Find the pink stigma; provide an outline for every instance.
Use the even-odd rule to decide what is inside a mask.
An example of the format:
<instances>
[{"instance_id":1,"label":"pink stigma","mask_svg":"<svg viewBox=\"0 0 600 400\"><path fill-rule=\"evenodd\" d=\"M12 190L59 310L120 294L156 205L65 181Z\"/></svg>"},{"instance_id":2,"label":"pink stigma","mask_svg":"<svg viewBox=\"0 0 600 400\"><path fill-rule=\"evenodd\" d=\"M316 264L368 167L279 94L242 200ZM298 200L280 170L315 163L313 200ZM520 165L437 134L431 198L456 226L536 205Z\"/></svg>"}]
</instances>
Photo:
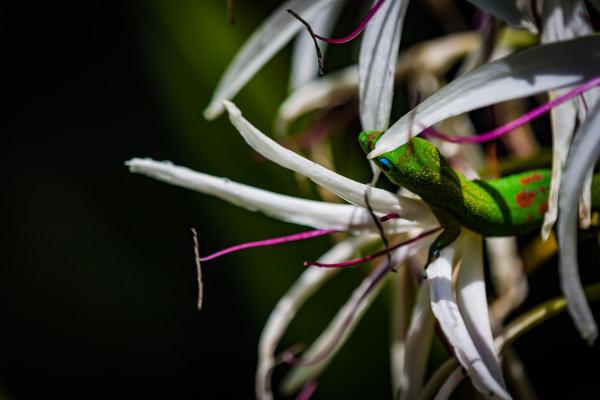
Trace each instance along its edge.
<instances>
[{"instance_id":1,"label":"pink stigma","mask_svg":"<svg viewBox=\"0 0 600 400\"><path fill-rule=\"evenodd\" d=\"M373 254L358 258L338 263L322 263L314 261L307 261L303 264L306 266L316 266L326 268L341 268L359 264L369 261L387 254L387 250L383 250ZM418 241L429 235L439 231L442 227L438 227L431 230L425 232L413 238L390 247L389 251L390 250L394 250L398 248Z\"/></svg>"},{"instance_id":2,"label":"pink stigma","mask_svg":"<svg viewBox=\"0 0 600 400\"><path fill-rule=\"evenodd\" d=\"M482 143L496 139L513 130L539 117L548 112L553 108L562 104L574 97L592 88L600 85L600 76L598 76L576 87L562 95L546 103L539 106L518 118L502 126L474 137L462 137L445 134L437 131L430 127L422 131L427 135L441 139L449 142L458 143Z\"/></svg>"},{"instance_id":3,"label":"pink stigma","mask_svg":"<svg viewBox=\"0 0 600 400\"><path fill-rule=\"evenodd\" d=\"M256 241L248 242L232 246L209 255L199 258L200 262L209 261L227 254L250 248L267 246L280 244L289 242L309 239L334 233L344 231L340 229L329 228L327 229L320 229L312 230L290 235L279 237ZM389 220L399 218L398 213L390 213L379 218L380 222L385 222Z\"/></svg>"}]
</instances>

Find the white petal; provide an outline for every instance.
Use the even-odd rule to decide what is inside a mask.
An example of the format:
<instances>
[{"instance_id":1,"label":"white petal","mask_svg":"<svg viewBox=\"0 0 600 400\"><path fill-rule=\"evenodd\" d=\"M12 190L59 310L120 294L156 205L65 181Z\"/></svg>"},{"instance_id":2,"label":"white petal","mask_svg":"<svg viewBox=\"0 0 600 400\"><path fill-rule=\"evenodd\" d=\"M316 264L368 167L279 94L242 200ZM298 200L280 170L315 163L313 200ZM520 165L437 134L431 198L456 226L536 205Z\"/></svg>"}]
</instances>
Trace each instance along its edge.
<instances>
[{"instance_id":1,"label":"white petal","mask_svg":"<svg viewBox=\"0 0 600 400\"><path fill-rule=\"evenodd\" d=\"M314 110L331 106L338 103L347 101L349 97L356 96L358 89L358 67L354 65L329 74L322 78L311 81L291 94L280 107L277 116L275 125L277 134L283 133L289 123L304 114ZM395 70L395 80L401 79L410 70L416 70L421 71L426 70L436 74L442 73L454 63L457 59L475 48L478 44L478 38L475 32L461 32L426 41L413 46L399 57Z\"/></svg>"},{"instance_id":2,"label":"white petal","mask_svg":"<svg viewBox=\"0 0 600 400\"><path fill-rule=\"evenodd\" d=\"M404 371L408 325L410 320L411 304L413 300L413 278L409 267L397 268L397 272L393 284L393 295L391 317L391 323L392 329L390 345L390 352L392 387L393 393L398 393Z\"/></svg>"},{"instance_id":3,"label":"white petal","mask_svg":"<svg viewBox=\"0 0 600 400\"><path fill-rule=\"evenodd\" d=\"M232 123L251 147L266 158L282 166L309 178L326 189L353 204L365 206L364 197L367 186L340 175L299 155L291 150L285 148L266 136L242 117L241 112L232 102L224 101ZM423 221L424 218L429 223L431 213L428 208L423 202L403 197L381 189L374 188L370 190L370 200L373 210L386 213L395 211L404 218Z\"/></svg>"},{"instance_id":4,"label":"white petal","mask_svg":"<svg viewBox=\"0 0 600 400\"><path fill-rule=\"evenodd\" d=\"M575 104L572 100L554 108L551 112L552 133L553 141L552 176L548 201L548 209L544 216L541 232L545 241L549 237L558 214L558 190L562 177L562 171L566 161L571 139L575 129L577 112ZM565 90L550 92L550 99L553 99L565 93Z\"/></svg>"},{"instance_id":5,"label":"white petal","mask_svg":"<svg viewBox=\"0 0 600 400\"><path fill-rule=\"evenodd\" d=\"M280 6L252 35L239 51L223 75L204 114L207 119L213 119L219 116L224 110L222 100L233 98L239 91L272 56L290 41L297 32L304 28L302 24L287 13L285 9L292 9L307 19L311 19L324 8L341 0L290 0Z\"/></svg>"},{"instance_id":6,"label":"white petal","mask_svg":"<svg viewBox=\"0 0 600 400\"><path fill-rule=\"evenodd\" d=\"M576 124L577 109L575 101L570 101L553 109L551 113L553 144L552 178L549 195L548 206L542 227L542 237L547 240L558 215L558 191L564 166ZM541 37L542 43L547 43L570 39L580 36L591 34L593 30L586 18L585 8L582 2L577 0L548 0L543 3L543 24L544 28ZM549 93L551 100L565 93L566 89ZM584 196L588 201L590 197ZM583 204L589 205L589 201Z\"/></svg>"},{"instance_id":7,"label":"white petal","mask_svg":"<svg viewBox=\"0 0 600 400\"><path fill-rule=\"evenodd\" d=\"M471 338L484 363L495 379L506 390L499 362L494 345L488 309L483 267L483 240L481 236L467 231L464 235L464 241L463 260L458 275L456 286L456 293L458 308Z\"/></svg>"},{"instance_id":8,"label":"white petal","mask_svg":"<svg viewBox=\"0 0 600 400\"><path fill-rule=\"evenodd\" d=\"M475 387L482 393L488 396L492 394L504 399L510 398L502 384L495 379L486 366L481 355L475 346L458 308L452 286L452 262L454 254L454 245L442 250L440 257L429 265L427 272L427 276L430 286L431 304L432 310L449 342L453 347L455 355L470 377Z\"/></svg>"},{"instance_id":9,"label":"white petal","mask_svg":"<svg viewBox=\"0 0 600 400\"><path fill-rule=\"evenodd\" d=\"M368 157L372 158L398 147L408 141L410 131L419 131L449 117L457 115L479 108L504 101L528 96L549 90L557 89L580 83L600 73L600 36L590 36L567 41L538 46L482 66L452 82L427 99L395 123L377 143L376 147Z\"/></svg>"},{"instance_id":10,"label":"white petal","mask_svg":"<svg viewBox=\"0 0 600 400\"><path fill-rule=\"evenodd\" d=\"M399 388L395 388L396 395L400 389L400 398L408 400L415 399L419 397L421 391L426 370L429 352L431 347L434 324L434 318L429 301L430 293L429 284L422 284L419 290L417 300L411 318L406 340L406 350L404 360L404 366L400 383Z\"/></svg>"},{"instance_id":11,"label":"white petal","mask_svg":"<svg viewBox=\"0 0 600 400\"><path fill-rule=\"evenodd\" d=\"M174 165L169 162L161 162L148 159L134 158L126 163L129 167L131 172L143 174L167 183L218 197L235 205L246 208L251 211L259 211L267 215L284 221L316 228L347 228L360 231L365 230L376 231L371 222L371 217L365 209L350 205L336 204L302 199L275 193L235 182L225 178L221 178L194 171L187 168ZM384 226L386 233L396 233L409 231L422 227L421 223L399 219L387 221Z\"/></svg>"},{"instance_id":12,"label":"white petal","mask_svg":"<svg viewBox=\"0 0 600 400\"><path fill-rule=\"evenodd\" d=\"M309 298L341 269L319 268L307 268L299 278L281 299L277 303L263 329L259 345L259 359L256 377L256 393L258 399L272 399L270 376L276 362L274 353L283 335L300 308ZM317 260L324 263L334 263L343 261L353 256L357 250L379 236L367 236L363 235L345 240L339 243Z\"/></svg>"},{"instance_id":13,"label":"white petal","mask_svg":"<svg viewBox=\"0 0 600 400\"><path fill-rule=\"evenodd\" d=\"M532 19L517 6L518 1L510 0L468 0L472 3L484 11L513 26L519 28L527 29L536 34L537 29Z\"/></svg>"},{"instance_id":14,"label":"white petal","mask_svg":"<svg viewBox=\"0 0 600 400\"><path fill-rule=\"evenodd\" d=\"M283 382L283 390L287 393L295 391L309 380L317 376L324 370L346 341L368 308L383 286L385 279L380 279L381 275L388 268L386 260L376 267L352 294L350 298L339 311L324 331L303 355L309 358L320 354L327 349L331 349L328 355L317 363L305 366L297 366L293 368ZM396 250L392 253L394 265L402 263L409 257L426 248L434 239L430 236L425 239L407 245Z\"/></svg>"},{"instance_id":15,"label":"white petal","mask_svg":"<svg viewBox=\"0 0 600 400\"><path fill-rule=\"evenodd\" d=\"M438 392L434 398L434 400L448 400L456 388L464 378L464 374L461 368L457 368L450 374L444 383L440 388Z\"/></svg>"},{"instance_id":16,"label":"white petal","mask_svg":"<svg viewBox=\"0 0 600 400\"><path fill-rule=\"evenodd\" d=\"M558 221L558 239L560 251L559 260L559 268L562 290L568 301L568 309L580 333L590 344L596 340L598 330L581 285L578 271L577 248L577 227L578 203L582 188L583 180L589 170L593 168L600 154L600 102L589 112L589 117L578 130L570 150L559 192L559 207L561 211Z\"/></svg>"},{"instance_id":17,"label":"white petal","mask_svg":"<svg viewBox=\"0 0 600 400\"><path fill-rule=\"evenodd\" d=\"M385 1L363 34L359 57L359 105L362 127L366 130L383 130L388 129L394 89L394 74L404 18L409 0Z\"/></svg>"},{"instance_id":18,"label":"white petal","mask_svg":"<svg viewBox=\"0 0 600 400\"><path fill-rule=\"evenodd\" d=\"M528 292L528 286L527 279L523 271L523 264L518 252L516 237L494 237L492 238L486 238L487 250L487 255L490 262L490 273L492 281L498 297L491 305L491 311L494 327L499 327L508 314L524 300Z\"/></svg>"},{"instance_id":19,"label":"white petal","mask_svg":"<svg viewBox=\"0 0 600 400\"><path fill-rule=\"evenodd\" d=\"M304 30L301 30L297 35L294 45L292 56L290 78L290 89L295 90L301 87L313 79L318 76L319 70L318 62L312 37ZM331 4L313 17L312 19L308 20L314 32L325 37L329 36L333 29L334 23L342 9L343 1L339 1ZM328 47L326 42L320 42L320 48L324 58Z\"/></svg>"}]
</instances>

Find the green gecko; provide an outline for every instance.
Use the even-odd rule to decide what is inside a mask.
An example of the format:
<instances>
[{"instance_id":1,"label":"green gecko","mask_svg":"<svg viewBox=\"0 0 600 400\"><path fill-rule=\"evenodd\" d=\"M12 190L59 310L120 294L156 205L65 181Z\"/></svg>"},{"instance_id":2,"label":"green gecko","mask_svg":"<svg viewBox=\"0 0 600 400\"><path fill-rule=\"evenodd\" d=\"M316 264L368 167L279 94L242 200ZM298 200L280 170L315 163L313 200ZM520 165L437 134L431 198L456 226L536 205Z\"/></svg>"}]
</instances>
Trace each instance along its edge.
<instances>
[{"instance_id":1,"label":"green gecko","mask_svg":"<svg viewBox=\"0 0 600 400\"><path fill-rule=\"evenodd\" d=\"M539 169L490 180L469 180L453 169L435 146L426 140L414 136L406 144L379 156L374 160L379 167L392 182L417 194L429 205L444 230L430 247L427 265L439 255L441 250L456 240L461 231L461 227L465 227L484 236L510 236L519 235L535 230L541 226L547 206L551 175L550 169ZM360 145L366 153L372 152L383 131L362 131L359 136ZM600 208L600 176L594 175L592 187L592 204L594 209Z\"/></svg>"}]
</instances>

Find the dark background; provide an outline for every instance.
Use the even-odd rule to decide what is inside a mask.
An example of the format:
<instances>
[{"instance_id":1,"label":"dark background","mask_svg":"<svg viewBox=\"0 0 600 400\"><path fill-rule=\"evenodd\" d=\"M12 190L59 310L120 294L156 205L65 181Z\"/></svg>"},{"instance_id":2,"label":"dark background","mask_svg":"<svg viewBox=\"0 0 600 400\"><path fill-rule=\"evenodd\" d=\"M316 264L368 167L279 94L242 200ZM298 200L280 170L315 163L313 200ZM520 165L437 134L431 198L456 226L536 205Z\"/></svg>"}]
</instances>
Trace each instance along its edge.
<instances>
[{"instance_id":1,"label":"dark background","mask_svg":"<svg viewBox=\"0 0 600 400\"><path fill-rule=\"evenodd\" d=\"M5 105L1 114L3 187L2 228L3 259L0 274L0 398L252 398L258 336L271 308L302 270L302 261L315 258L329 247L328 238L231 255L205 265L205 309L199 314L195 308L196 284L190 227L198 227L202 254L236 243L296 232L302 229L241 210L216 200L129 173L123 162L135 156L149 156L279 192L301 196L292 175L276 166L259 162L224 118L210 123L201 116L221 73L250 33L280 2L234 2L235 26L227 23L225 1L156 2L17 2L0 5L0 28L4 69L0 88ZM598 359L598 345L590 349L578 337L567 316L561 316L516 342L540 398L564 393L581 394L599 388L594 367L586 367ZM388 293L383 294L321 380L316 398L389 397L388 334ZM235 99L248 118L260 128L269 132L277 105L285 97L290 50L283 51ZM361 271L350 271L334 281L300 315L284 345L310 339L322 329L361 277ZM443 32L422 3L410 8L404 43L414 42ZM533 295L525 309L558 293L558 278L553 264L534 273ZM328 58L331 69L355 57L351 46ZM591 241L582 251L583 260L597 261L597 246ZM354 24L346 17L340 31Z\"/></svg>"}]
</instances>

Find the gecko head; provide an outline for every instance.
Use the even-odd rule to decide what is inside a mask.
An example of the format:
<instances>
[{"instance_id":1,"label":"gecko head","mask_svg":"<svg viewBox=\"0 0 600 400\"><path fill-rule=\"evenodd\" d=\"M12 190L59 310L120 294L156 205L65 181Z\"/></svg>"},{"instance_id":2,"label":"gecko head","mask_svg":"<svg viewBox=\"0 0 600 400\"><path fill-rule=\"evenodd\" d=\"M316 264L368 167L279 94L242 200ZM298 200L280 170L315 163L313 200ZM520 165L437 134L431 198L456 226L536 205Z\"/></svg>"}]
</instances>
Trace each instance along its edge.
<instances>
[{"instance_id":1,"label":"gecko head","mask_svg":"<svg viewBox=\"0 0 600 400\"><path fill-rule=\"evenodd\" d=\"M418 188L425 182L435 182L439 174L440 167L442 160L437 148L427 141L417 137L413 137L406 143L389 152L384 153L373 159L373 160L387 177L397 185L404 186L417 193L423 192ZM360 145L367 154L373 150L377 142L384 133L380 131L362 131L359 136Z\"/></svg>"},{"instance_id":2,"label":"gecko head","mask_svg":"<svg viewBox=\"0 0 600 400\"><path fill-rule=\"evenodd\" d=\"M398 151L392 151L383 154L377 157L373 160L390 179L393 178L388 174L393 174L398 164ZM380 131L371 130L369 131L364 131L359 134L359 142L363 150L366 154L370 153L375 147L377 142L385 132Z\"/></svg>"}]
</instances>

